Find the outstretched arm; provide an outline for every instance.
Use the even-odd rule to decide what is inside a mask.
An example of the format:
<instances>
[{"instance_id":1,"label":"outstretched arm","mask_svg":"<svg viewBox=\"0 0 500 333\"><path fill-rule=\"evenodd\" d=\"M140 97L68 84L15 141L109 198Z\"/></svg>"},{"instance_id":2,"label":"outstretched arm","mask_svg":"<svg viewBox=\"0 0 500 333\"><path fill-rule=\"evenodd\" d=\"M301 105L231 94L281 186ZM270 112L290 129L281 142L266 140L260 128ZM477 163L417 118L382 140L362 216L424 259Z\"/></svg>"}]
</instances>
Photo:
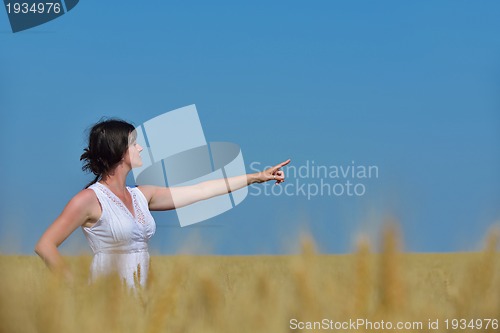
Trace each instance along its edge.
<instances>
[{"instance_id":1,"label":"outstretched arm","mask_svg":"<svg viewBox=\"0 0 500 333\"><path fill-rule=\"evenodd\" d=\"M204 200L240 189L251 184L270 181L274 181L279 184L285 181L285 176L281 168L291 162L289 159L285 161L261 172L233 177L206 181L192 186L172 187L142 186L139 187L146 197L149 203L150 210L169 210L182 207L199 201Z\"/></svg>"}]
</instances>

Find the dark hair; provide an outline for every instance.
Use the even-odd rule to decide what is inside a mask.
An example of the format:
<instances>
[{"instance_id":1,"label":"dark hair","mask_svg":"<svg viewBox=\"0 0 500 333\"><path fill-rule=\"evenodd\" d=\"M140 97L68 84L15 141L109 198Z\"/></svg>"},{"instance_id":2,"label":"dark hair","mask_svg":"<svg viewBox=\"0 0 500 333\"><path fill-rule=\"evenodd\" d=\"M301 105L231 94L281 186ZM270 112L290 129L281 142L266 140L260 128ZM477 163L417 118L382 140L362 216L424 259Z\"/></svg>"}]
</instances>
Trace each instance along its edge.
<instances>
[{"instance_id":1,"label":"dark hair","mask_svg":"<svg viewBox=\"0 0 500 333\"><path fill-rule=\"evenodd\" d=\"M88 147L84 149L84 153L81 155L80 160L85 162L81 169L87 172L91 172L96 176L94 180L87 184L85 188L89 187L111 171L120 163L128 148L129 144L129 134L135 130L133 125L125 121L118 119L102 120L92 126L89 135Z\"/></svg>"}]
</instances>

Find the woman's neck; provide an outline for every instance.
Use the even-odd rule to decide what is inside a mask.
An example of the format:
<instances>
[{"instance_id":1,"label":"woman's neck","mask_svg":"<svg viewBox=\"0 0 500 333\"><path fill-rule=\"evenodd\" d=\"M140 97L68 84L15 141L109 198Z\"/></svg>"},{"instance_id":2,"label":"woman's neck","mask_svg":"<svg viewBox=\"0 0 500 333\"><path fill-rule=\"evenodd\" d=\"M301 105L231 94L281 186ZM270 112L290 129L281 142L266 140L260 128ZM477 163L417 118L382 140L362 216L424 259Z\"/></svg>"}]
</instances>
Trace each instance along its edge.
<instances>
[{"instance_id":1,"label":"woman's neck","mask_svg":"<svg viewBox=\"0 0 500 333\"><path fill-rule=\"evenodd\" d=\"M122 168L120 164L113 172L109 174L102 177L101 182L108 186L110 188L122 192L120 191L125 191L126 187L126 180L128 172L128 171L123 168Z\"/></svg>"}]
</instances>

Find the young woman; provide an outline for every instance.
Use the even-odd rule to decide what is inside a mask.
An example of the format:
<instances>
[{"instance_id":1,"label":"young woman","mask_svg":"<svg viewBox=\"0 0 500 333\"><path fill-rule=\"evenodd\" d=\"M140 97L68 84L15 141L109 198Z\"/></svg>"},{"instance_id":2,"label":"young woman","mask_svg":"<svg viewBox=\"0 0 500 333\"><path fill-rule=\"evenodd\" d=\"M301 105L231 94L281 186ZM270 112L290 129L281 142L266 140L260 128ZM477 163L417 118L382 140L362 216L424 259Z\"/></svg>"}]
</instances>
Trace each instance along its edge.
<instances>
[{"instance_id":1,"label":"young woman","mask_svg":"<svg viewBox=\"0 0 500 333\"><path fill-rule=\"evenodd\" d=\"M140 154L143 148L135 142L135 127L123 120L106 120L95 124L91 129L88 146L80 158L84 162L83 171L90 171L95 175L95 179L71 199L60 215L45 232L38 241L35 251L45 262L51 270L71 276L58 250L59 245L77 228L81 227L94 253L91 269L91 279L95 280L99 276L115 272L130 286L146 284L149 262L148 241L155 231L155 223L150 212L175 209L228 192L226 180L222 179L203 182L193 186L174 187L141 186L130 188L125 183L128 174L132 168L142 165ZM250 184L274 181L279 184L286 180L281 168L291 161L287 160L273 167L258 173L243 175L227 179L233 191Z\"/></svg>"}]
</instances>

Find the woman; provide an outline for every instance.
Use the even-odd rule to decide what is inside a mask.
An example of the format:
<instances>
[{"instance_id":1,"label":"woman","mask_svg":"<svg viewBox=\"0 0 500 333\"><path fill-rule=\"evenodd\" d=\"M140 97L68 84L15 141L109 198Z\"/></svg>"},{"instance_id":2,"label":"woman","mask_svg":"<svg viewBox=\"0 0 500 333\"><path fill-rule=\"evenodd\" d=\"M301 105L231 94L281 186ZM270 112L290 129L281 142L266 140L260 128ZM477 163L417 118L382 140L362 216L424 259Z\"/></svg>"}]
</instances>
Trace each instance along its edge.
<instances>
[{"instance_id":1,"label":"woman","mask_svg":"<svg viewBox=\"0 0 500 333\"><path fill-rule=\"evenodd\" d=\"M128 174L132 168L142 165L140 154L143 148L135 142L135 126L120 120L106 120L93 125L89 137L89 143L80 159L84 161L83 171L91 171L96 178L71 199L60 215L44 233L35 247L35 251L45 262L51 270L71 276L57 248L72 232L81 227L94 253L91 269L91 279L95 280L99 276L116 272L130 286L146 283L149 264L148 240L155 233L155 223L150 211L158 211L175 209L228 192L226 180L222 179L203 182L193 186L175 187L140 186L133 188L127 187L125 183ZM262 172L234 177L227 179L233 191L253 183L260 183L272 180L279 184L285 180L284 172L279 169L291 161L288 160Z\"/></svg>"}]
</instances>

